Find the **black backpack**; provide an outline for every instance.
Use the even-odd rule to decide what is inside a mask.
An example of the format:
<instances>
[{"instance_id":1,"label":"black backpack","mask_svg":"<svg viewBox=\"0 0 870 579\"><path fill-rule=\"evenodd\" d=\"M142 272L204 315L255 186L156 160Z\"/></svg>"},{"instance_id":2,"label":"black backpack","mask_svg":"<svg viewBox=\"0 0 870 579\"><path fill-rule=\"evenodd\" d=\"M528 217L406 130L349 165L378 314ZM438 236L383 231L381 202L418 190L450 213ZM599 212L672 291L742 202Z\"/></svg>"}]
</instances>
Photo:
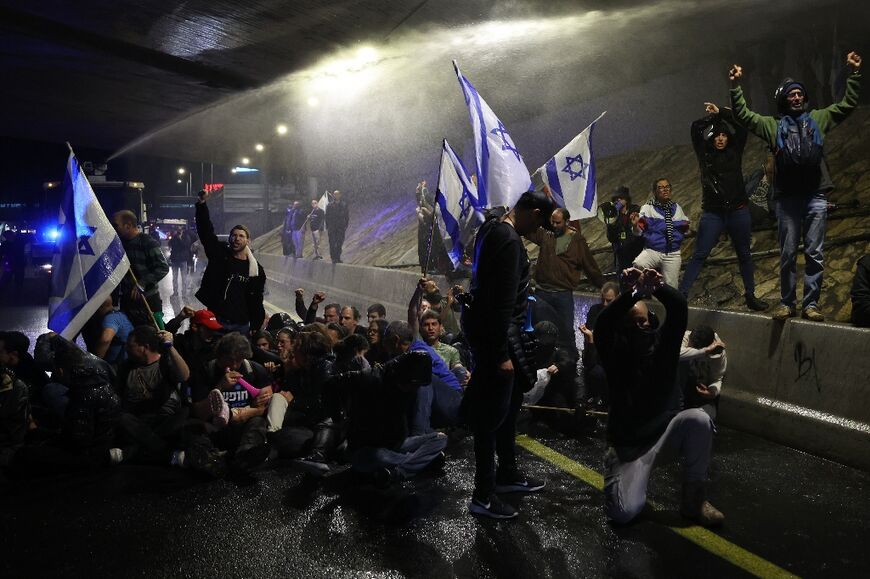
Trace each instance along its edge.
<instances>
[{"instance_id":1,"label":"black backpack","mask_svg":"<svg viewBox=\"0 0 870 579\"><path fill-rule=\"evenodd\" d=\"M780 120L778 129L776 155L777 162L780 168L814 168L820 166L823 156L823 145L822 136L818 126L810 116L806 113L796 118L785 116Z\"/></svg>"}]
</instances>

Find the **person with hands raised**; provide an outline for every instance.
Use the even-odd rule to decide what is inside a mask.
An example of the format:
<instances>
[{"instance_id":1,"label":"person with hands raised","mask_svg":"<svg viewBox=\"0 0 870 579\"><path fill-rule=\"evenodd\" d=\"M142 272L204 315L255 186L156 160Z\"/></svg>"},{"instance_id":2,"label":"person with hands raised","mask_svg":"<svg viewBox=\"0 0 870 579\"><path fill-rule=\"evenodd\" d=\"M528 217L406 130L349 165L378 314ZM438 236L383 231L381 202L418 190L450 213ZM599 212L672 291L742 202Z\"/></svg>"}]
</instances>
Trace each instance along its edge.
<instances>
[{"instance_id":1,"label":"person with hands raised","mask_svg":"<svg viewBox=\"0 0 870 579\"><path fill-rule=\"evenodd\" d=\"M811 109L807 86L787 76L774 93L778 117L761 115L749 109L740 81L744 75L743 68L735 63L729 70L731 104L737 121L765 142L774 154L775 168L773 183L780 249L780 303L773 311L773 319L783 321L796 315L797 289L797 253L799 241L803 236L805 264L802 317L814 321L824 321L819 305L823 280L824 261L823 257L828 202L827 195L834 187L824 155L824 139L827 133L848 117L857 107L860 89L862 57L853 51L846 55L845 65L849 70L844 97L838 102L822 109Z\"/></svg>"},{"instance_id":2,"label":"person with hands raised","mask_svg":"<svg viewBox=\"0 0 870 579\"><path fill-rule=\"evenodd\" d=\"M721 524L725 517L706 500L706 482L712 450L713 423L709 415L696 408L679 411L676 383L680 349L688 318L688 308L684 296L672 286L665 284L662 275L651 269L629 268L623 272L624 291L599 314L594 332L594 341L607 377L610 399L607 432L608 449L605 456L605 514L613 523L626 524L639 515L646 502L646 490L653 467L657 461L676 455L681 456L684 469L680 512L684 516L706 526ZM657 330L650 326L648 309L642 300L652 296L665 306L666 318Z\"/></svg>"}]
</instances>

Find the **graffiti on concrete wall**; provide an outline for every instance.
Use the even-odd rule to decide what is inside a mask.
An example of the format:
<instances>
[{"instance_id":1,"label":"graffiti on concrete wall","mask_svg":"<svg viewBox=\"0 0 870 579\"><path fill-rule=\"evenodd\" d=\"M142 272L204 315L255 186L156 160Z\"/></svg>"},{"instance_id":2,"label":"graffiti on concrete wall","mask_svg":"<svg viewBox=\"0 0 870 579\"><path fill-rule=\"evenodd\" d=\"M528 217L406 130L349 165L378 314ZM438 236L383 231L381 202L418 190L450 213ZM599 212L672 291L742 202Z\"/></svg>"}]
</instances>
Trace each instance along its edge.
<instances>
[{"instance_id":1,"label":"graffiti on concrete wall","mask_svg":"<svg viewBox=\"0 0 870 579\"><path fill-rule=\"evenodd\" d=\"M794 347L794 358L796 365L797 375L795 383L805 378L814 382L816 388L819 393L821 392L821 384L819 380L815 354L815 348L810 349L809 347L805 346L803 342L797 341Z\"/></svg>"}]
</instances>

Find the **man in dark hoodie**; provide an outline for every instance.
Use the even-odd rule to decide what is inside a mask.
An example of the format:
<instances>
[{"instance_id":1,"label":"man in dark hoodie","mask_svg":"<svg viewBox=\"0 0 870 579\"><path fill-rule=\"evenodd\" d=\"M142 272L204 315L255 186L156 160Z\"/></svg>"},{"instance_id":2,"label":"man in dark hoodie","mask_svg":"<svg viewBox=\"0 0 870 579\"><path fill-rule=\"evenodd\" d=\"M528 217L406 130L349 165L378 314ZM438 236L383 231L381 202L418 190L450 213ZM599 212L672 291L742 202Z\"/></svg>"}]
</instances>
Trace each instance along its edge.
<instances>
[{"instance_id":1,"label":"man in dark hoodie","mask_svg":"<svg viewBox=\"0 0 870 579\"><path fill-rule=\"evenodd\" d=\"M250 249L250 231L243 225L236 225L230 230L229 243L221 243L215 234L206 203L210 192L200 191L195 214L197 229L208 259L201 286L195 295L217 319L227 332L237 331L246 336L262 327L265 321L265 310L263 304L266 276L263 268L254 257Z\"/></svg>"},{"instance_id":2,"label":"man in dark hoodie","mask_svg":"<svg viewBox=\"0 0 870 579\"><path fill-rule=\"evenodd\" d=\"M692 143L698 160L702 187L702 211L694 252L686 267L679 289L686 298L708 255L717 243L724 230L728 232L738 258L738 263L744 286L746 304L751 310L760 311L767 309L769 305L755 297L754 270L750 249L751 235L751 219L742 171L742 158L747 136L747 130L734 120L732 111L708 102L705 106L706 116L693 122L690 131Z\"/></svg>"},{"instance_id":3,"label":"man in dark hoodie","mask_svg":"<svg viewBox=\"0 0 870 579\"><path fill-rule=\"evenodd\" d=\"M606 372L610 393L610 408L607 427L608 450L605 459L605 510L608 518L615 523L627 523L638 515L646 503L646 490L651 471L657 460L678 454L683 458L684 476L681 514L704 525L714 525L722 522L724 516L705 500L705 486L712 448L713 423L709 415L696 408L678 411L679 399L676 382L680 350L688 318L687 302L679 291L665 284L661 274L651 269L640 270L632 268L623 272L624 284L632 289L624 292L600 313L594 332L594 341ZM648 307L640 300L654 295L666 308L666 319L657 331L650 328Z\"/></svg>"},{"instance_id":4,"label":"man in dark hoodie","mask_svg":"<svg viewBox=\"0 0 870 579\"><path fill-rule=\"evenodd\" d=\"M731 83L731 103L737 120L766 142L775 156L774 195L781 252L780 265L781 303L773 310L773 319L783 320L796 315L796 264L799 237L803 228L805 267L802 317L814 321L824 321L824 316L819 309L823 272L823 250L826 227L827 197L833 186L822 151L824 135L847 117L857 107L860 84L861 56L851 51L846 58L846 64L850 71L843 100L823 109L810 109L805 85L790 78L785 79L774 94L780 117L762 116L748 109L740 82L744 72L739 65L733 65L729 72Z\"/></svg>"},{"instance_id":5,"label":"man in dark hoodie","mask_svg":"<svg viewBox=\"0 0 870 579\"><path fill-rule=\"evenodd\" d=\"M501 501L497 493L534 492L543 488L546 483L523 476L517 468L515 445L516 418L522 401L522 392L530 387L521 341L521 333L526 316L530 277L529 259L520 236L529 234L545 224L555 207L551 200L540 192L525 192L508 214L498 217L490 214L479 230L475 242L470 307L463 307L462 325L475 359L475 366L463 400L463 409L474 432L475 468L475 488L468 508L473 514L502 519L514 518L519 514L513 507ZM498 454L498 470L494 462Z\"/></svg>"}]
</instances>

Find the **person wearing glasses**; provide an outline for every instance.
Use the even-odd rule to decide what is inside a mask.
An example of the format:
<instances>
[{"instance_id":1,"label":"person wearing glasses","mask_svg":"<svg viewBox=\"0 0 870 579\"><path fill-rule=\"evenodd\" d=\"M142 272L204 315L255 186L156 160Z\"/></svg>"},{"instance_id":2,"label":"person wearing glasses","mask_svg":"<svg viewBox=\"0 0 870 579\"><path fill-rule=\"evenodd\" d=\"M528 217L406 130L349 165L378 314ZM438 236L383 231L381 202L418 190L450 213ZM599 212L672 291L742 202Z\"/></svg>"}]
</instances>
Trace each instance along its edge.
<instances>
[{"instance_id":1,"label":"person wearing glasses","mask_svg":"<svg viewBox=\"0 0 870 579\"><path fill-rule=\"evenodd\" d=\"M658 178L652 185L653 198L641 207L640 212L632 217L635 233L644 237L644 249L634 260L633 267L640 269L655 269L660 271L666 284L672 287L677 287L681 265L681 245L689 228L689 220L681 207L672 200L672 186L667 178Z\"/></svg>"}]
</instances>

